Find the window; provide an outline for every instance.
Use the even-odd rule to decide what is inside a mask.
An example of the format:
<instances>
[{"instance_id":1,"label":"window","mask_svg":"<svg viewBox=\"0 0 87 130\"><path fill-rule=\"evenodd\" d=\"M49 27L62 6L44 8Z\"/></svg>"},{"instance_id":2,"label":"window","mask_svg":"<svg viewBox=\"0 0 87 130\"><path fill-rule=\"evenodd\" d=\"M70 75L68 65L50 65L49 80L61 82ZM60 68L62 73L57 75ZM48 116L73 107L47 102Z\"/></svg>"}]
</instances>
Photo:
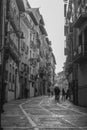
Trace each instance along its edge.
<instances>
[{"instance_id":1,"label":"window","mask_svg":"<svg viewBox=\"0 0 87 130\"><path fill-rule=\"evenodd\" d=\"M13 83L11 83L11 91L14 91L14 87L15 88Z\"/></svg>"},{"instance_id":2,"label":"window","mask_svg":"<svg viewBox=\"0 0 87 130\"><path fill-rule=\"evenodd\" d=\"M30 51L30 59L31 57L31 49Z\"/></svg>"},{"instance_id":3,"label":"window","mask_svg":"<svg viewBox=\"0 0 87 130\"><path fill-rule=\"evenodd\" d=\"M9 73L9 82L11 82L11 73Z\"/></svg>"},{"instance_id":4,"label":"window","mask_svg":"<svg viewBox=\"0 0 87 130\"><path fill-rule=\"evenodd\" d=\"M28 50L29 50L28 46L26 46L26 52L24 53L28 54Z\"/></svg>"},{"instance_id":5,"label":"window","mask_svg":"<svg viewBox=\"0 0 87 130\"><path fill-rule=\"evenodd\" d=\"M84 31L84 41L86 45L87 43L87 27Z\"/></svg>"},{"instance_id":6,"label":"window","mask_svg":"<svg viewBox=\"0 0 87 130\"><path fill-rule=\"evenodd\" d=\"M79 36L79 45L83 44L82 43L82 32Z\"/></svg>"},{"instance_id":7,"label":"window","mask_svg":"<svg viewBox=\"0 0 87 130\"><path fill-rule=\"evenodd\" d=\"M11 70L11 63L10 65L10 72Z\"/></svg>"},{"instance_id":8,"label":"window","mask_svg":"<svg viewBox=\"0 0 87 130\"><path fill-rule=\"evenodd\" d=\"M13 77L13 83L15 83L14 80L15 82L14 78L14 74Z\"/></svg>"},{"instance_id":9,"label":"window","mask_svg":"<svg viewBox=\"0 0 87 130\"><path fill-rule=\"evenodd\" d=\"M13 67L13 74L14 72L14 65Z\"/></svg>"},{"instance_id":10,"label":"window","mask_svg":"<svg viewBox=\"0 0 87 130\"><path fill-rule=\"evenodd\" d=\"M5 74L5 80L8 81L8 71L6 69Z\"/></svg>"}]
</instances>

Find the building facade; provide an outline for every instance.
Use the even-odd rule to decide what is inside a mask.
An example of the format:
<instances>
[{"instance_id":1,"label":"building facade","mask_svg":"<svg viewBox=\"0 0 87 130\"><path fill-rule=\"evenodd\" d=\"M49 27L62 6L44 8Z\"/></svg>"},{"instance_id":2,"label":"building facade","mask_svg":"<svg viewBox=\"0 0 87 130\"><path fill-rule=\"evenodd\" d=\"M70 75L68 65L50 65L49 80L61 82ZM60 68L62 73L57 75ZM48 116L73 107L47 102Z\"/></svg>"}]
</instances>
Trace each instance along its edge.
<instances>
[{"instance_id":1,"label":"building facade","mask_svg":"<svg viewBox=\"0 0 87 130\"><path fill-rule=\"evenodd\" d=\"M86 32L87 24L86 16L87 10L87 1L84 0L80 1L82 0L75 1L69 0L68 8L67 12L66 19L68 22L68 29L69 31L70 26L69 23L71 22L73 24L72 29L72 36L69 42L70 47L69 50L70 51L71 51L71 63L70 61L71 68L69 67L68 71L68 76L70 84L70 85L72 88L73 95L73 99L74 103L79 105L86 106L87 106L87 101L85 100L87 97L86 95L87 91L87 85L86 81L87 71L87 65L86 61L87 57L86 42L87 36L86 37L87 31ZM70 32L68 31L68 35L65 37L69 38L68 37L70 33ZM68 59L70 55L67 55ZM69 68L70 70L71 72L69 73ZM69 62L66 63L69 64ZM66 67L67 69L67 64ZM71 47L71 50L70 49Z\"/></svg>"},{"instance_id":2,"label":"building facade","mask_svg":"<svg viewBox=\"0 0 87 130\"><path fill-rule=\"evenodd\" d=\"M2 16L4 17L0 17L3 22L0 23L0 27L2 24L2 30L0 31L0 35L3 31L2 37L0 39L1 42L3 39L3 47L2 45L2 41L0 45L4 48L3 50L5 51L0 51L2 62L1 60L1 65L0 69L3 68L3 75L1 72L2 89L3 101L8 101L16 99L32 97L47 94L47 87L50 86L50 80L52 80L52 86L54 81L55 65L55 57L54 57L50 43L48 39L44 21L42 16L40 13L39 8L31 8L30 4L29 4L28 0L6 0L3 2L4 8L3 7L4 13L1 9L3 15Z\"/></svg>"},{"instance_id":3,"label":"building facade","mask_svg":"<svg viewBox=\"0 0 87 130\"><path fill-rule=\"evenodd\" d=\"M5 99L7 101L18 98L20 89L19 80L19 51L20 39L19 41L20 37L20 23L19 10L17 4L15 0L7 0L6 3L7 6L6 7L5 25L5 42L4 57L2 58L6 59L4 61L4 81Z\"/></svg>"}]
</instances>

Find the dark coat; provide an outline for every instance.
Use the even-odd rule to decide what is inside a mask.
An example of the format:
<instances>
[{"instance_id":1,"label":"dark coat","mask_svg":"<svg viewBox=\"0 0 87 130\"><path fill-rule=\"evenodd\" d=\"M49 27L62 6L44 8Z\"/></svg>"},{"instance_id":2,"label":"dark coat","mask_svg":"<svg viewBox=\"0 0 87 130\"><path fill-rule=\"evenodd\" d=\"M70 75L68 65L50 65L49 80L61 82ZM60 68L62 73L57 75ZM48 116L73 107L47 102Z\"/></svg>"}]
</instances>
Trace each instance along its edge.
<instances>
[{"instance_id":1,"label":"dark coat","mask_svg":"<svg viewBox=\"0 0 87 130\"><path fill-rule=\"evenodd\" d=\"M59 87L55 87L54 89L55 95L59 95L60 91Z\"/></svg>"}]
</instances>

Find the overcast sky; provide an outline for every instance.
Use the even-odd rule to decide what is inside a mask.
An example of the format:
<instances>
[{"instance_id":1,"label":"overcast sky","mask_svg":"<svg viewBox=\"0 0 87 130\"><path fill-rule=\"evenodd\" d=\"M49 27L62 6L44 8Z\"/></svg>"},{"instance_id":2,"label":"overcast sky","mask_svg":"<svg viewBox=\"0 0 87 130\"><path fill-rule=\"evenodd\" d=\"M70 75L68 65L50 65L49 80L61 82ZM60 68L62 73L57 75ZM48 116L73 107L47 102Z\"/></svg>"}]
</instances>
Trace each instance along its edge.
<instances>
[{"instance_id":1,"label":"overcast sky","mask_svg":"<svg viewBox=\"0 0 87 130\"><path fill-rule=\"evenodd\" d=\"M63 0L29 0L30 6L33 8L40 7L40 12L42 15L44 19L45 25L45 27L47 31L49 40L52 42L52 46L53 52L54 53L57 65L56 66L56 73L60 72L61 70L62 72L62 68L65 61L64 50L64 15Z\"/></svg>"}]
</instances>

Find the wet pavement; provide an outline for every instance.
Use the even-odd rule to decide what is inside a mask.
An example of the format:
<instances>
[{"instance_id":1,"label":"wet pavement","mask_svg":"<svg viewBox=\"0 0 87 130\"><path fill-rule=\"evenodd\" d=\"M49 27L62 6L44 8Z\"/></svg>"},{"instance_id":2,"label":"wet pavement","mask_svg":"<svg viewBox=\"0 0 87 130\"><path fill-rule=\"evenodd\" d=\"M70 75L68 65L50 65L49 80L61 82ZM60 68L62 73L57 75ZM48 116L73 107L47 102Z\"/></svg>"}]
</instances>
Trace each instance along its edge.
<instances>
[{"instance_id":1,"label":"wet pavement","mask_svg":"<svg viewBox=\"0 0 87 130\"><path fill-rule=\"evenodd\" d=\"M2 115L2 126L4 129L5 130L87 130L87 108L79 107L74 105L68 101L61 101L58 103L55 102L54 97L51 97L44 96L40 97L37 97L29 99L25 100L27 99L12 101L10 102L5 104L4 107L5 111Z\"/></svg>"}]
</instances>

